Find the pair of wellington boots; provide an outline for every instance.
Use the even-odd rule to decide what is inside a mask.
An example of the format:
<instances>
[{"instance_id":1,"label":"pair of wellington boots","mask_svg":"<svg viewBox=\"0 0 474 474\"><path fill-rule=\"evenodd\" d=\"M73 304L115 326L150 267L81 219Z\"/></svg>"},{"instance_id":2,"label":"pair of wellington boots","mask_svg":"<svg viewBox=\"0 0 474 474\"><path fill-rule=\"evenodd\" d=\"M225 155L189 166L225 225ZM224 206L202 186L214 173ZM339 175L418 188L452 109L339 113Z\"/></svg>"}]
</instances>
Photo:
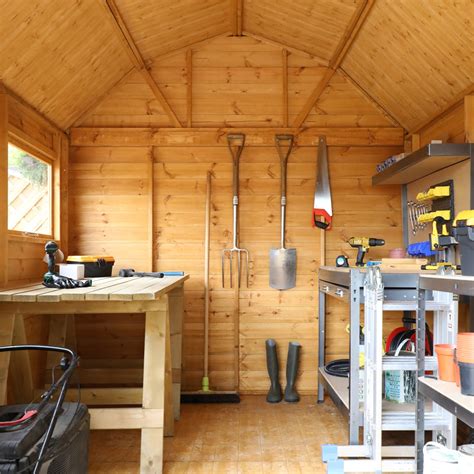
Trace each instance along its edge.
<instances>
[{"instance_id":1,"label":"pair of wellington boots","mask_svg":"<svg viewBox=\"0 0 474 474\"><path fill-rule=\"evenodd\" d=\"M282 388L279 381L279 367L277 354L276 343L274 339L268 339L266 342L266 346L267 366L271 384L266 400L270 403L279 403L282 399ZM297 374L299 354L301 346L298 342L289 342L286 372L287 384L284 393L284 400L291 403L298 402L300 398L295 388L295 385Z\"/></svg>"}]
</instances>

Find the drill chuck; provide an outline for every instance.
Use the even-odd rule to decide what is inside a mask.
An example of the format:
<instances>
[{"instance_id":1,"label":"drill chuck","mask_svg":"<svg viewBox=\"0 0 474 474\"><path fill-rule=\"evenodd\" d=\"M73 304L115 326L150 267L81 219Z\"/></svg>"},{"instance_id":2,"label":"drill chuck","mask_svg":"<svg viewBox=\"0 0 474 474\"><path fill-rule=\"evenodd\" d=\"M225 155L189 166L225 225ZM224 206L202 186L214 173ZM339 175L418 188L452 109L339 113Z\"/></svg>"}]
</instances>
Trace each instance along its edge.
<instances>
[{"instance_id":1,"label":"drill chuck","mask_svg":"<svg viewBox=\"0 0 474 474\"><path fill-rule=\"evenodd\" d=\"M370 247L378 246L382 246L385 245L385 241L382 239L373 238L369 238L368 241Z\"/></svg>"}]
</instances>

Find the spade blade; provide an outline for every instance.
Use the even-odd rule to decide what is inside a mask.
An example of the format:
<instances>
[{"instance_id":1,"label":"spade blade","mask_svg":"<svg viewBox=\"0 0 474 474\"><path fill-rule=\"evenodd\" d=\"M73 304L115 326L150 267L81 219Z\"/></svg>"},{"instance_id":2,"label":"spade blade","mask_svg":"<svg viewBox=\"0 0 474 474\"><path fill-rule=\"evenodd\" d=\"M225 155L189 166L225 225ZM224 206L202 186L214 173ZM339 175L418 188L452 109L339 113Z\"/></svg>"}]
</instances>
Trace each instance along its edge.
<instances>
[{"instance_id":1,"label":"spade blade","mask_svg":"<svg viewBox=\"0 0 474 474\"><path fill-rule=\"evenodd\" d=\"M270 259L269 262L269 283L271 288L282 290L290 289L296 286L296 248L285 249L283 248L277 249L271 248L269 254Z\"/></svg>"}]
</instances>

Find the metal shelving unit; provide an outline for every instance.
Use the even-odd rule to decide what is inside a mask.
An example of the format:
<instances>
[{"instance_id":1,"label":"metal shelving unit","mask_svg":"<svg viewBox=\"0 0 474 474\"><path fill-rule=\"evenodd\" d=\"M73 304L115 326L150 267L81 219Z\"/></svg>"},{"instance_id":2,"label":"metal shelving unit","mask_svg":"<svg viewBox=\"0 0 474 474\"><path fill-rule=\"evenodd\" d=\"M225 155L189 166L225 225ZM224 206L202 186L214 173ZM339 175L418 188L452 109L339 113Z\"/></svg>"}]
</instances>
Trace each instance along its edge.
<instances>
[{"instance_id":1,"label":"metal shelving unit","mask_svg":"<svg viewBox=\"0 0 474 474\"><path fill-rule=\"evenodd\" d=\"M454 383L445 382L426 377L424 372L428 369L424 351L418 348L424 347L426 335L425 330L425 324L428 292L432 292L435 296L439 294L441 298L452 298L452 294L474 297L474 277L455 275L420 275L419 281L417 319L417 365L418 369L417 400L416 458L417 472L423 473L423 451L426 425L425 404L426 398L431 399L438 412L445 414L445 418L455 424L455 419L460 418L472 428L474 427L474 397L463 396ZM457 312L447 314L447 318L440 322L453 341L457 334ZM455 431L446 433L446 425L434 433L434 439L444 442L451 448L456 447Z\"/></svg>"},{"instance_id":2,"label":"metal shelving unit","mask_svg":"<svg viewBox=\"0 0 474 474\"><path fill-rule=\"evenodd\" d=\"M371 291L370 286L366 284L367 295L363 291L367 269L322 267L320 271L320 289L319 373L318 402L324 401L324 387L333 400L349 417L349 446L324 447L323 455L328 463L328 473L333 469L341 469L346 472L370 471L374 472L399 470L414 471L415 464L413 447L389 448L381 446L381 431L416 431L415 404L396 404L382 400L382 376L384 370L417 370L417 359L413 357L398 357L382 356L381 343L384 311L414 311L417 306L418 273L404 273L386 272L382 274L378 269L370 269L370 277L377 272L381 282L379 289ZM350 306L350 326L357 329L350 332L350 376L349 380L328 375L324 370L325 357L325 299L327 295L348 302ZM457 322L457 303L451 295L434 292L427 295L426 308L434 311L434 342L453 342L453 336L443 330L443 321L454 315ZM451 439L455 434L455 423L434 403L426 407L425 429L435 432L448 429ZM366 357L364 399L371 402L366 404L359 403L359 338L360 306L365 303L366 325L365 347ZM434 372L437 368L436 357L425 357L427 367ZM359 445L359 429L364 426L364 443ZM413 459L382 459L387 456L405 458L410 454ZM378 300L374 301L373 291L378 291ZM349 458L368 458L360 460Z\"/></svg>"},{"instance_id":3,"label":"metal shelving unit","mask_svg":"<svg viewBox=\"0 0 474 474\"><path fill-rule=\"evenodd\" d=\"M351 268L321 267L319 274L319 343L318 356L319 366L318 389L318 402L324 402L324 390L326 389L331 398L341 411L348 416L349 426L349 445L359 445L359 428L363 426L363 408L359 402L359 341L360 305L365 303L363 290L366 269ZM350 379L339 378L328 374L324 371L325 361L325 343L326 297L331 297L349 304L349 317L350 327L357 329L350 331L349 357L350 361ZM417 305L418 273L407 273L385 272L382 274L384 289L383 311L416 311ZM415 430L416 425L414 416L415 404L404 404L398 405L391 402L383 401L383 430ZM416 358L384 356L382 360L383 370L416 370ZM428 300L427 305L428 310L449 311L453 302ZM430 414L427 428L435 430L439 425L439 420ZM426 364L432 371L437 367L436 357L426 357Z\"/></svg>"}]
</instances>

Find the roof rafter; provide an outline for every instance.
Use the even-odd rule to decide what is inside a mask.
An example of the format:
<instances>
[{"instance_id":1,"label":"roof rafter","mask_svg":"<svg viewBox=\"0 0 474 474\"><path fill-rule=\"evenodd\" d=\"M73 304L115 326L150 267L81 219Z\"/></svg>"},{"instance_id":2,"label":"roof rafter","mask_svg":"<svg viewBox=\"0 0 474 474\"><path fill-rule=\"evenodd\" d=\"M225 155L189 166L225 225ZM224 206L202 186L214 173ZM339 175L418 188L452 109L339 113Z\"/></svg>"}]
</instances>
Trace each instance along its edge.
<instances>
[{"instance_id":1,"label":"roof rafter","mask_svg":"<svg viewBox=\"0 0 474 474\"><path fill-rule=\"evenodd\" d=\"M243 0L231 0L230 18L230 22L233 36L242 36L243 24Z\"/></svg>"},{"instance_id":2,"label":"roof rafter","mask_svg":"<svg viewBox=\"0 0 474 474\"><path fill-rule=\"evenodd\" d=\"M114 0L98 0L106 12L112 26L124 49L130 58L134 66L141 74L164 110L175 127L183 127L166 99L158 85L156 83L147 67L124 22L116 5Z\"/></svg>"},{"instance_id":3,"label":"roof rafter","mask_svg":"<svg viewBox=\"0 0 474 474\"><path fill-rule=\"evenodd\" d=\"M293 122L293 127L297 128L301 127L313 107L315 106L321 95L332 78L348 52L357 36L376 0L363 0L355 12L343 36L339 42L333 55L329 63L329 67L321 80L316 86L310 95L307 101Z\"/></svg>"},{"instance_id":4,"label":"roof rafter","mask_svg":"<svg viewBox=\"0 0 474 474\"><path fill-rule=\"evenodd\" d=\"M132 73L136 71L136 67L133 67L128 71L109 89L103 94L99 97L94 99L94 100L85 110L81 111L80 115L74 120L70 128L73 127L77 127L81 125L81 124L88 115L94 111L96 107L104 101L112 92L117 87L123 84Z\"/></svg>"},{"instance_id":5,"label":"roof rafter","mask_svg":"<svg viewBox=\"0 0 474 474\"><path fill-rule=\"evenodd\" d=\"M390 121L392 125L404 128L396 118L391 114L365 89L348 73L340 66L337 71L346 79L357 88L362 95L375 107Z\"/></svg>"}]
</instances>

